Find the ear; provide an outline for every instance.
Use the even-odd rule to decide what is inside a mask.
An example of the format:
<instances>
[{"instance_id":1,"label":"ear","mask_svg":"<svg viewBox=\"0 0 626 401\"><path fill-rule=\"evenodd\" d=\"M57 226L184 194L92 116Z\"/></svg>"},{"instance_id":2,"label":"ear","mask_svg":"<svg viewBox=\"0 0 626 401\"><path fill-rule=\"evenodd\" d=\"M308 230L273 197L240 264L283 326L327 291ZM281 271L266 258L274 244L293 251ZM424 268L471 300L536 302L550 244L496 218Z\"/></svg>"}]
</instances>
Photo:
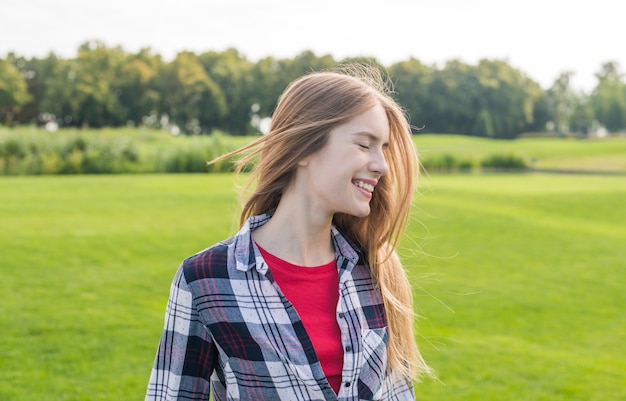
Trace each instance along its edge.
<instances>
[{"instance_id":1,"label":"ear","mask_svg":"<svg viewBox=\"0 0 626 401\"><path fill-rule=\"evenodd\" d=\"M308 166L309 162L310 162L310 158L309 157L305 157L301 159L301 160L297 162L298 167L304 167Z\"/></svg>"}]
</instances>

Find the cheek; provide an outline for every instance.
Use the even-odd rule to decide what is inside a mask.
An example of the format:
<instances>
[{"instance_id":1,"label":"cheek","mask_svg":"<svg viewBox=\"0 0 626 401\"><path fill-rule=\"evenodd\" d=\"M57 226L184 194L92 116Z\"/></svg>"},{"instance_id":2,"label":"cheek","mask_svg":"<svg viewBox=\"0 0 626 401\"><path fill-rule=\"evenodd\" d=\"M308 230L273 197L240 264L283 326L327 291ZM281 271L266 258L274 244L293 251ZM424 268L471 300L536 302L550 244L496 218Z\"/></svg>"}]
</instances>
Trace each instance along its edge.
<instances>
[{"instance_id":1,"label":"cheek","mask_svg":"<svg viewBox=\"0 0 626 401\"><path fill-rule=\"evenodd\" d=\"M321 170L334 172L341 169L348 163L349 159L349 155L345 152L328 152L316 160L316 165L315 167Z\"/></svg>"}]
</instances>

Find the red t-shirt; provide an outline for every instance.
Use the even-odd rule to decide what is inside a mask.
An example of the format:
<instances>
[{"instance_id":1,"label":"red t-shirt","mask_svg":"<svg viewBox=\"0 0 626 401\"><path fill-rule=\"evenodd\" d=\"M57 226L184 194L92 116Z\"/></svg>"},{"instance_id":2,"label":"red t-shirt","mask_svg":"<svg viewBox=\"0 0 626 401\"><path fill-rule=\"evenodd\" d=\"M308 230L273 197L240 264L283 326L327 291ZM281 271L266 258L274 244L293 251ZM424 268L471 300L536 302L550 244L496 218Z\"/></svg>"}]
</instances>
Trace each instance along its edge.
<instances>
[{"instance_id":1,"label":"red t-shirt","mask_svg":"<svg viewBox=\"0 0 626 401\"><path fill-rule=\"evenodd\" d=\"M298 313L309 336L327 379L334 391L338 393L341 384L343 363L343 349L341 341L341 334L336 317L336 310L339 299L338 280L338 274L336 260L324 265L312 267L294 265L271 254L259 247L260 251L270 270L276 282L285 296L292 304Z\"/></svg>"}]
</instances>

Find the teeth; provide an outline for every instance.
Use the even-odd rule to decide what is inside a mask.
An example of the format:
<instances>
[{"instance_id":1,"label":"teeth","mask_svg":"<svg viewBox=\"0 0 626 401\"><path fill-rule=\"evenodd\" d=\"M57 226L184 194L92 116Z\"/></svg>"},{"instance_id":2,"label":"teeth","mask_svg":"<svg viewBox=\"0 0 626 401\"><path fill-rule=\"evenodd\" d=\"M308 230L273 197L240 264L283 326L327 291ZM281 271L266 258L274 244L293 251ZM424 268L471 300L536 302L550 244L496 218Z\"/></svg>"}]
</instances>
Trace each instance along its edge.
<instances>
[{"instance_id":1,"label":"teeth","mask_svg":"<svg viewBox=\"0 0 626 401\"><path fill-rule=\"evenodd\" d=\"M357 180L356 185L359 187L369 192L373 192L374 190L374 186L370 184L365 183Z\"/></svg>"}]
</instances>

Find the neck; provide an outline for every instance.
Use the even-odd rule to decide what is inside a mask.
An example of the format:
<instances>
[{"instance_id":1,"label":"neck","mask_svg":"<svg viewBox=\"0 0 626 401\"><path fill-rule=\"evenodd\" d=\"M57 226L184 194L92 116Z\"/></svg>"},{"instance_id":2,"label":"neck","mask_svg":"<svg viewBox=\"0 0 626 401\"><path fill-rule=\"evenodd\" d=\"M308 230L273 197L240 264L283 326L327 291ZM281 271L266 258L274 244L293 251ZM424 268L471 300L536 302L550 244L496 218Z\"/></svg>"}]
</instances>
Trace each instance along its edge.
<instances>
[{"instance_id":1,"label":"neck","mask_svg":"<svg viewBox=\"0 0 626 401\"><path fill-rule=\"evenodd\" d=\"M263 248L274 255L291 263L302 266L318 266L329 262L336 257L331 236L332 217L319 212L304 200L300 200L286 192L283 196L272 218L264 225L252 233L253 239Z\"/></svg>"}]
</instances>

